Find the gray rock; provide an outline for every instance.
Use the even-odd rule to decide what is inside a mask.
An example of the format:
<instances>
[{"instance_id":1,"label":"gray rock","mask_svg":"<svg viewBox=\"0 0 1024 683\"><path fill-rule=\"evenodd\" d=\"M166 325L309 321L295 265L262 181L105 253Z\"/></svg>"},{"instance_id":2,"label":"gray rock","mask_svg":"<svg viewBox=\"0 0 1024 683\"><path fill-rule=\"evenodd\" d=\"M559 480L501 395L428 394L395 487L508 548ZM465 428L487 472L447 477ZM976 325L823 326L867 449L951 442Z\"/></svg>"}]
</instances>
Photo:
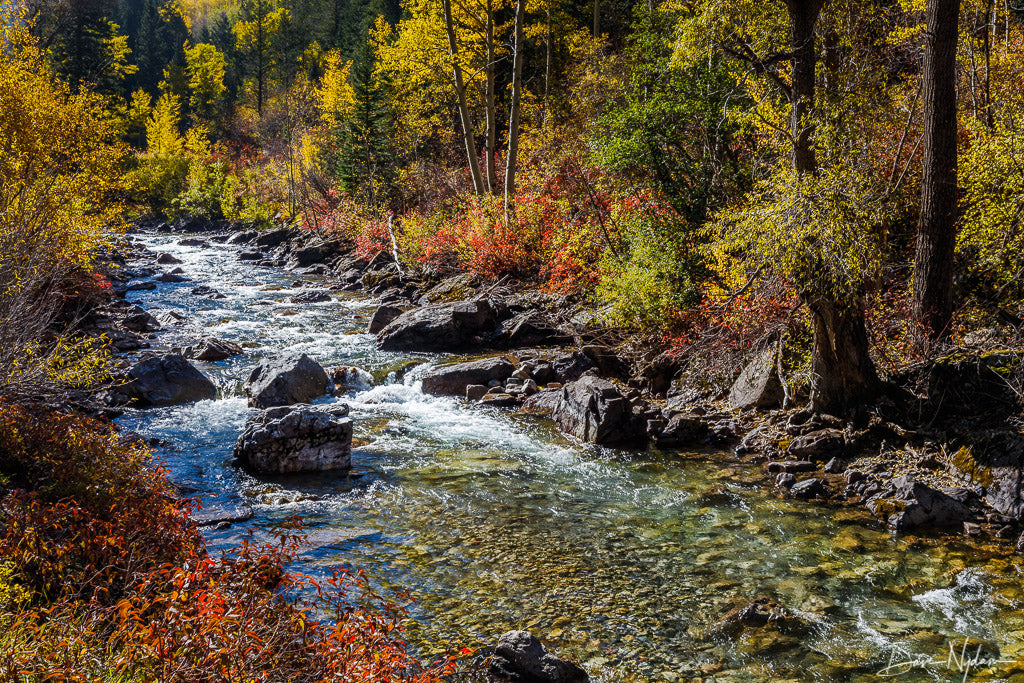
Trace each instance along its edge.
<instances>
[{"instance_id":1,"label":"gray rock","mask_svg":"<svg viewBox=\"0 0 1024 683\"><path fill-rule=\"evenodd\" d=\"M192 289L190 293L195 296L203 296L212 299L224 299L226 296L210 286L202 285Z\"/></svg>"},{"instance_id":2,"label":"gray rock","mask_svg":"<svg viewBox=\"0 0 1024 683\"><path fill-rule=\"evenodd\" d=\"M567 344L573 342L573 336L571 332L560 328L543 315L535 311L527 311L517 315L512 318L501 323L491 340L493 346L501 348L516 348L559 345Z\"/></svg>"},{"instance_id":3,"label":"gray rock","mask_svg":"<svg viewBox=\"0 0 1024 683\"><path fill-rule=\"evenodd\" d=\"M371 334L377 334L404 312L403 308L396 306L384 304L378 307L373 314L369 322L367 331Z\"/></svg>"},{"instance_id":4,"label":"gray rock","mask_svg":"<svg viewBox=\"0 0 1024 683\"><path fill-rule=\"evenodd\" d=\"M332 393L336 394L351 391L364 391L372 388L375 383L373 375L365 370L354 366L341 366L331 370L329 377L333 389Z\"/></svg>"},{"instance_id":5,"label":"gray rock","mask_svg":"<svg viewBox=\"0 0 1024 683\"><path fill-rule=\"evenodd\" d=\"M238 256L237 259L241 261L258 261L264 258L263 253L258 250L249 250L241 252Z\"/></svg>"},{"instance_id":6,"label":"gray rock","mask_svg":"<svg viewBox=\"0 0 1024 683\"><path fill-rule=\"evenodd\" d=\"M784 489L791 489L796 483L796 478L794 474L786 472L780 472L777 477L775 483L776 487Z\"/></svg>"},{"instance_id":7,"label":"gray rock","mask_svg":"<svg viewBox=\"0 0 1024 683\"><path fill-rule=\"evenodd\" d=\"M381 330L378 346L383 350L432 351L455 351L480 346L493 328L497 319L496 311L486 299L451 303L432 304L403 313Z\"/></svg>"},{"instance_id":8,"label":"gray rock","mask_svg":"<svg viewBox=\"0 0 1024 683\"><path fill-rule=\"evenodd\" d=\"M764 409L780 407L785 396L776 368L776 355L774 349L769 348L762 351L746 366L730 389L729 401L732 406L739 409L747 409L751 408Z\"/></svg>"},{"instance_id":9,"label":"gray rock","mask_svg":"<svg viewBox=\"0 0 1024 683\"><path fill-rule=\"evenodd\" d=\"M808 461L773 461L765 464L766 471L770 473L782 472L791 473L797 473L813 471L817 468L814 462Z\"/></svg>"},{"instance_id":10,"label":"gray rock","mask_svg":"<svg viewBox=\"0 0 1024 683\"><path fill-rule=\"evenodd\" d=\"M595 367L593 361L583 353L579 352L575 352L571 354L565 354L557 357L550 363L555 376L552 378L564 384L577 380L586 372Z\"/></svg>"},{"instance_id":11,"label":"gray rock","mask_svg":"<svg viewBox=\"0 0 1024 683\"><path fill-rule=\"evenodd\" d=\"M182 349L182 355L186 358L210 362L220 361L233 356L242 354L243 350L239 345L211 337L206 337L195 343Z\"/></svg>"},{"instance_id":12,"label":"gray rock","mask_svg":"<svg viewBox=\"0 0 1024 683\"><path fill-rule=\"evenodd\" d=\"M794 438L787 449L787 453L795 459L806 460L824 460L843 453L845 448L845 438L842 431L834 429L822 429Z\"/></svg>"},{"instance_id":13,"label":"gray rock","mask_svg":"<svg viewBox=\"0 0 1024 683\"><path fill-rule=\"evenodd\" d=\"M511 407L516 405L517 401L516 397L507 393L498 392L496 393L487 393L480 401L483 405L502 408Z\"/></svg>"},{"instance_id":14,"label":"gray rock","mask_svg":"<svg viewBox=\"0 0 1024 683\"><path fill-rule=\"evenodd\" d=\"M187 281L187 278L179 274L173 273L165 273L156 278L159 282L168 283L179 283Z\"/></svg>"},{"instance_id":15,"label":"gray rock","mask_svg":"<svg viewBox=\"0 0 1024 683\"><path fill-rule=\"evenodd\" d=\"M608 445L639 446L646 442L645 426L646 422L639 424L633 413L631 403L611 381L591 375L586 375L563 387L560 400L553 414L553 418L561 431L586 442Z\"/></svg>"},{"instance_id":16,"label":"gray rock","mask_svg":"<svg viewBox=\"0 0 1024 683\"><path fill-rule=\"evenodd\" d=\"M125 288L125 292L138 291L149 291L157 289L157 284L152 281L144 281L130 284Z\"/></svg>"},{"instance_id":17,"label":"gray rock","mask_svg":"<svg viewBox=\"0 0 1024 683\"><path fill-rule=\"evenodd\" d=\"M157 258L157 263L162 264L178 264L183 262L181 260L168 253L160 253Z\"/></svg>"},{"instance_id":18,"label":"gray rock","mask_svg":"<svg viewBox=\"0 0 1024 683\"><path fill-rule=\"evenodd\" d=\"M465 396L467 401L476 402L481 400L488 392L488 388L486 385L478 384L471 384L466 387Z\"/></svg>"},{"instance_id":19,"label":"gray rock","mask_svg":"<svg viewBox=\"0 0 1024 683\"><path fill-rule=\"evenodd\" d=\"M332 298L329 293L323 290L311 290L294 296L289 299L290 303L304 304L325 302L331 300Z\"/></svg>"},{"instance_id":20,"label":"gray rock","mask_svg":"<svg viewBox=\"0 0 1024 683\"><path fill-rule=\"evenodd\" d=\"M148 332L160 330L162 325L149 313L137 305L133 305L127 312L121 323L125 329L136 332Z\"/></svg>"},{"instance_id":21,"label":"gray rock","mask_svg":"<svg viewBox=\"0 0 1024 683\"><path fill-rule=\"evenodd\" d=\"M272 473L285 473L348 470L351 466L352 420L347 417L348 409L344 404L320 407L304 406L289 406L272 408L255 414L247 423L234 448L234 458L258 471Z\"/></svg>"},{"instance_id":22,"label":"gray rock","mask_svg":"<svg viewBox=\"0 0 1024 683\"><path fill-rule=\"evenodd\" d=\"M287 241L298 232L293 229L286 227L268 230L260 233L247 232L242 234L250 237L245 241L251 241L258 246L270 249L275 248Z\"/></svg>"},{"instance_id":23,"label":"gray rock","mask_svg":"<svg viewBox=\"0 0 1024 683\"><path fill-rule=\"evenodd\" d=\"M960 448L950 459L951 470L969 483L984 486L984 499L993 509L1015 521L1024 521L1024 436L1016 432L994 430L972 434L971 443Z\"/></svg>"},{"instance_id":24,"label":"gray rock","mask_svg":"<svg viewBox=\"0 0 1024 683\"><path fill-rule=\"evenodd\" d=\"M264 360L251 373L245 388L251 407L262 408L307 403L327 393L329 379L325 370L317 363L304 354L298 355L293 354Z\"/></svg>"},{"instance_id":25,"label":"gray rock","mask_svg":"<svg viewBox=\"0 0 1024 683\"><path fill-rule=\"evenodd\" d=\"M560 659L547 651L536 637L525 631L510 631L500 637L488 667L489 680L496 683L586 683L590 680L588 674L576 663Z\"/></svg>"},{"instance_id":26,"label":"gray rock","mask_svg":"<svg viewBox=\"0 0 1024 683\"><path fill-rule=\"evenodd\" d=\"M789 489L790 495L796 498L801 498L808 499L826 495L828 490L824 480L817 478L811 478L796 483Z\"/></svg>"},{"instance_id":27,"label":"gray rock","mask_svg":"<svg viewBox=\"0 0 1024 683\"><path fill-rule=\"evenodd\" d=\"M159 406L185 403L216 398L217 390L213 382L180 355L172 353L143 360L131 368L128 373L128 382L117 390L143 406Z\"/></svg>"},{"instance_id":28,"label":"gray rock","mask_svg":"<svg viewBox=\"0 0 1024 683\"><path fill-rule=\"evenodd\" d=\"M510 377L515 369L514 365L504 358L500 357L493 357L480 360L435 368L431 370L422 378L422 389L424 393L435 395L464 395L468 385L486 385L492 381L503 381Z\"/></svg>"},{"instance_id":29,"label":"gray rock","mask_svg":"<svg viewBox=\"0 0 1024 683\"><path fill-rule=\"evenodd\" d=\"M561 392L560 388L542 390L526 399L520 408L520 412L533 415L549 415L553 414L561 399Z\"/></svg>"},{"instance_id":30,"label":"gray rock","mask_svg":"<svg viewBox=\"0 0 1024 683\"><path fill-rule=\"evenodd\" d=\"M873 496L866 503L869 510L878 517L884 520L889 528L902 531L919 527L945 527L956 526L973 517L968 505L945 493L934 489L907 476L893 480L891 488Z\"/></svg>"},{"instance_id":31,"label":"gray rock","mask_svg":"<svg viewBox=\"0 0 1024 683\"><path fill-rule=\"evenodd\" d=\"M705 444L709 438L709 429L707 424L700 416L684 413L676 413L669 418L663 429L655 434L655 442L659 447L676 448Z\"/></svg>"}]
</instances>

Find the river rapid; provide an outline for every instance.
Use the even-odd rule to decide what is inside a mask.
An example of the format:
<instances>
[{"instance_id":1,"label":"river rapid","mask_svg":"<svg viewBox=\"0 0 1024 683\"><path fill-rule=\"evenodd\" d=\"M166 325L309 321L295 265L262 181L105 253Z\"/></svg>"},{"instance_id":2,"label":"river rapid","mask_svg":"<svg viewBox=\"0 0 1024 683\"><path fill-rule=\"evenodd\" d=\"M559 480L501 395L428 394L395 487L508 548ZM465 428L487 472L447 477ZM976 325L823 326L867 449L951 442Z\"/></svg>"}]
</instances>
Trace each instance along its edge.
<instances>
[{"instance_id":1,"label":"river rapid","mask_svg":"<svg viewBox=\"0 0 1024 683\"><path fill-rule=\"evenodd\" d=\"M470 406L461 400L423 395L417 380L429 367L452 357L377 351L374 337L364 333L375 299L338 293L328 303L288 304L299 275L236 260L239 248L227 245L181 246L177 235L138 235L148 248L176 256L190 281L129 293L128 298L154 313L174 309L186 320L157 334L153 347L169 347L204 334L239 343L247 353L219 363L197 363L220 387L220 398L184 406L128 411L119 421L125 428L168 442L157 453L172 481L194 493L207 511L246 505L256 512L251 521L205 531L211 552L228 551L251 532L300 514L311 543L294 569L315 575L339 566L364 569L375 586L408 590L415 599L411 639L421 653L493 644L501 633L517 627L531 630L560 655L578 660L597 681L680 681L877 680L883 668L905 681L963 680L961 645L969 643L969 656L1023 663L970 666L966 680L1024 680L1024 632L1023 558L961 537L927 538L893 534L870 525L864 510L835 510L778 497L764 487L758 468L721 452L630 452L579 445L557 434L547 420ZM249 414L241 385L260 358L284 351L303 351L326 367L354 365L373 373L376 383L339 400L349 404L355 427L352 477L334 475L254 476L232 465L231 449ZM811 627L797 635L752 628L737 638L712 636L708 629L722 614L765 594L797 612ZM200 283L227 295L218 301L189 294Z\"/></svg>"}]
</instances>

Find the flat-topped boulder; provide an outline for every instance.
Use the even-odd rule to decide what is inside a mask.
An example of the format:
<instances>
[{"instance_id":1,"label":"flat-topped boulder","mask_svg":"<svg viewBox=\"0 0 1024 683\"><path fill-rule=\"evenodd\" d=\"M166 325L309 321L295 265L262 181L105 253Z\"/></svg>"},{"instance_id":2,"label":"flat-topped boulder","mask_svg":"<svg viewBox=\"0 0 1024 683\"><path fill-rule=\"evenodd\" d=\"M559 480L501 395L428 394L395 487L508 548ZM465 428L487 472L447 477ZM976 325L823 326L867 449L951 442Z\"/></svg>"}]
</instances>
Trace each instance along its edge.
<instances>
[{"instance_id":1,"label":"flat-topped boulder","mask_svg":"<svg viewBox=\"0 0 1024 683\"><path fill-rule=\"evenodd\" d=\"M467 387L471 385L488 385L493 381L503 382L513 375L515 366L505 358L496 357L439 367L429 371L422 379L422 389L424 393L436 395L465 395Z\"/></svg>"},{"instance_id":2,"label":"flat-topped boulder","mask_svg":"<svg viewBox=\"0 0 1024 683\"><path fill-rule=\"evenodd\" d=\"M481 346L495 327L498 317L494 307L485 299L434 304L414 309L401 314L381 330L378 345L381 350L403 351L454 351Z\"/></svg>"},{"instance_id":3,"label":"flat-topped boulder","mask_svg":"<svg viewBox=\"0 0 1024 683\"><path fill-rule=\"evenodd\" d=\"M258 412L249 419L234 448L234 455L237 460L257 471L268 473L286 473L348 470L351 466L352 421L348 416L348 406L341 404L325 406L285 406L272 408Z\"/></svg>"},{"instance_id":4,"label":"flat-topped boulder","mask_svg":"<svg viewBox=\"0 0 1024 683\"><path fill-rule=\"evenodd\" d=\"M138 363L128 371L128 382L117 391L144 406L161 406L185 403L215 398L217 393L216 385L179 354L171 353L146 359Z\"/></svg>"},{"instance_id":5,"label":"flat-topped boulder","mask_svg":"<svg viewBox=\"0 0 1024 683\"><path fill-rule=\"evenodd\" d=\"M254 368L247 381L245 389L251 407L266 408L291 405L310 402L328 393L329 379L323 367L304 354L290 354L266 359Z\"/></svg>"},{"instance_id":6,"label":"flat-topped boulder","mask_svg":"<svg viewBox=\"0 0 1024 683\"><path fill-rule=\"evenodd\" d=\"M243 353L243 349L237 344L212 337L205 337L182 349L182 355L186 358L210 362L219 361Z\"/></svg>"}]
</instances>

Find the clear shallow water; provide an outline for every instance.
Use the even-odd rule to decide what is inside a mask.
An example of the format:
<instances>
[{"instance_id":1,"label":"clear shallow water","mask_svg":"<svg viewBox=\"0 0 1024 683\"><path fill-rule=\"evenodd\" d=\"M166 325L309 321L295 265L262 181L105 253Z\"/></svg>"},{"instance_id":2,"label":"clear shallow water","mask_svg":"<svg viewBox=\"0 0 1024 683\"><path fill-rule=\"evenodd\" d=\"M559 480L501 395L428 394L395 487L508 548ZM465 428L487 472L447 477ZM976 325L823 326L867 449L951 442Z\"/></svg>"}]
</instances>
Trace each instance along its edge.
<instances>
[{"instance_id":1,"label":"clear shallow water","mask_svg":"<svg viewBox=\"0 0 1024 683\"><path fill-rule=\"evenodd\" d=\"M200 366L222 387L222 398L186 406L131 412L120 420L127 427L171 442L159 454L175 482L195 489L206 509L246 504L257 512L252 522L206 533L212 550L228 550L254 526L268 527L294 514L302 515L311 545L301 556L299 570L314 574L338 566L363 567L377 584L409 590L415 598L413 637L421 651L488 644L510 628L530 628L559 651L581 661L602 681L745 680L878 681L878 671L893 663L899 680L962 680L947 660L950 645L983 644L983 656L1013 661L1024 658L1024 561L995 548L958 539L932 540L896 535L866 525L863 511L831 510L777 498L761 487L759 470L720 453L633 453L582 446L557 435L546 421L468 407L461 401L422 395L417 380L437 356L377 352L372 335L362 334L375 302L346 294L321 304L289 305L295 275L236 261L234 246L180 247L171 236L145 236L151 249L173 253L194 282L159 285L157 290L128 295L153 312L170 308L186 315L186 323L160 334L155 342L169 346L205 333L245 345L246 355ZM249 412L239 386L260 357L282 350L301 350L326 366L356 365L378 376L378 385L347 397L355 421L354 480L328 474L257 478L231 465L231 448ZM811 627L799 635L751 631L734 640L709 636L709 626L726 612L764 594L801 613ZM994 671L975 667L967 680L1024 680L1011 664ZM228 296L221 301L189 295L197 284L209 284ZM397 382L389 373L412 360L420 363Z\"/></svg>"}]
</instances>

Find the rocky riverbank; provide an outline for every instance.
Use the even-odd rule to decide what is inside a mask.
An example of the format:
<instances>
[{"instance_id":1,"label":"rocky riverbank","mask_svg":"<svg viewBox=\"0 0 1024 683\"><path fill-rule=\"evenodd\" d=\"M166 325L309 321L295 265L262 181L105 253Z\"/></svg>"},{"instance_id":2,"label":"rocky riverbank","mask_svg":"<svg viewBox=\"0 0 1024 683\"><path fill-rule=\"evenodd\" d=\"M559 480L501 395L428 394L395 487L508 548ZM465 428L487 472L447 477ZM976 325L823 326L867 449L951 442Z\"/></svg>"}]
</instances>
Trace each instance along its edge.
<instances>
[{"instance_id":1,"label":"rocky riverbank","mask_svg":"<svg viewBox=\"0 0 1024 683\"><path fill-rule=\"evenodd\" d=\"M433 369L422 379L425 393L462 397L481 406L551 416L561 431L583 441L617 447L670 449L714 446L733 449L739 459L764 464L764 485L776 488L778 495L816 500L828 506L866 506L882 524L899 531L934 529L1017 543L1024 514L1024 437L1020 436L1021 414L1014 383L1021 377L1021 350L1003 346L992 334L977 334L963 349L894 378L887 396L842 418L782 407L786 397L772 351L754 353L731 386L700 386L681 363L656 350L637 355L625 334L601 324L601 317L583 298L557 295L503 282L484 282L469 273L443 277L407 272L384 251L371 259L359 258L349 245L286 227L263 231L243 230L216 221L145 224L142 229L186 233L180 244L227 243L244 246L238 257L256 267L282 268L318 280L297 279L290 303L296 308L322 301L334 290L376 296L380 303L367 325L381 349L471 354L474 359ZM106 334L116 352L145 351L155 331L181 323L171 312L156 316L117 298L165 282L195 281L194 297L224 296L203 282L201 273L185 273L170 254L153 254L136 247L111 260L112 301L87 321L94 330ZM127 382L104 395L105 411L124 404L157 405L209 397L213 386L188 364L189 359L213 360L244 352L240 347L212 338L201 338L125 369Z\"/></svg>"}]
</instances>

